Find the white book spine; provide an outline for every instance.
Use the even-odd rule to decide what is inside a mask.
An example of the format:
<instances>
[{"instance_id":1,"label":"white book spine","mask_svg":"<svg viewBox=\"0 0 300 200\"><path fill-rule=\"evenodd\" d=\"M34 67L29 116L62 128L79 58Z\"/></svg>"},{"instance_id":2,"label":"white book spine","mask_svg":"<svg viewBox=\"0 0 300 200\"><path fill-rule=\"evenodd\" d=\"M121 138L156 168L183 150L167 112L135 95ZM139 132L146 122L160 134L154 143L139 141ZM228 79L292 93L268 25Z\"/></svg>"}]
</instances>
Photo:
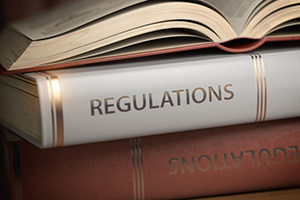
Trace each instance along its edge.
<instances>
[{"instance_id":1,"label":"white book spine","mask_svg":"<svg viewBox=\"0 0 300 200\"><path fill-rule=\"evenodd\" d=\"M133 137L166 133L221 126L262 121L276 119L299 116L300 112L300 50L280 52L270 52L259 54L239 54L207 59L178 59L174 62L155 62L118 65L111 68L92 67L84 69L64 70L59 70L47 73L30 73L29 76L37 80L41 105L42 125L42 147L62 146Z\"/></svg>"}]
</instances>

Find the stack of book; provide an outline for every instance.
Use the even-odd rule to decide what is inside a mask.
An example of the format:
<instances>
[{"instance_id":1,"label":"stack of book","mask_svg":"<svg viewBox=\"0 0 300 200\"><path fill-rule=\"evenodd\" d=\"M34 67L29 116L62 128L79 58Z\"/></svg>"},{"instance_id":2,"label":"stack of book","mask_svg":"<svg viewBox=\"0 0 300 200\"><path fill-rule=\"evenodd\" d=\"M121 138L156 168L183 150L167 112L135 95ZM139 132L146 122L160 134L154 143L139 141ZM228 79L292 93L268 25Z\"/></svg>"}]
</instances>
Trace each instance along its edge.
<instances>
[{"instance_id":1,"label":"stack of book","mask_svg":"<svg viewBox=\"0 0 300 200\"><path fill-rule=\"evenodd\" d=\"M230 0L222 1L209 0L201 1L169 1L119 0L111 1L83 0L68 3L41 15L11 25L3 30L0 36L0 63L2 67L0 78L1 170L1 180L7 193L3 197L11 199L183 199L298 187L300 183L300 93L300 26L300 0L286 1L234 1ZM299 190L289 190L292 197L299 196Z\"/></svg>"}]
</instances>

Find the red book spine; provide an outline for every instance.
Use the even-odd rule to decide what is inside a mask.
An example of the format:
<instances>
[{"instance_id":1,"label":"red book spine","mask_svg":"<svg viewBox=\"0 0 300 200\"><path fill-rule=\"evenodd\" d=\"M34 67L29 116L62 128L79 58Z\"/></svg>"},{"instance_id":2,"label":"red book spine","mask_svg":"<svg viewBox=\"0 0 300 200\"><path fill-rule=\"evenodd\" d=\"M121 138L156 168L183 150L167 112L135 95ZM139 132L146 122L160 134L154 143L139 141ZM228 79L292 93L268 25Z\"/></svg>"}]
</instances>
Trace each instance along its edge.
<instances>
[{"instance_id":1,"label":"red book spine","mask_svg":"<svg viewBox=\"0 0 300 200\"><path fill-rule=\"evenodd\" d=\"M300 136L300 118L224 127L180 133L176 133L138 138L50 149L39 149L25 141L20 141L16 143L10 142L6 143L10 153L9 158L11 165L19 159L19 165L14 164L15 168L10 170L20 174L23 199L118 199L174 199L215 195L299 186L300 182L300 158L299 154ZM15 178L11 176L11 191L18 192L14 185ZM12 154L16 147L20 154ZM16 193L11 195L16 198Z\"/></svg>"}]
</instances>

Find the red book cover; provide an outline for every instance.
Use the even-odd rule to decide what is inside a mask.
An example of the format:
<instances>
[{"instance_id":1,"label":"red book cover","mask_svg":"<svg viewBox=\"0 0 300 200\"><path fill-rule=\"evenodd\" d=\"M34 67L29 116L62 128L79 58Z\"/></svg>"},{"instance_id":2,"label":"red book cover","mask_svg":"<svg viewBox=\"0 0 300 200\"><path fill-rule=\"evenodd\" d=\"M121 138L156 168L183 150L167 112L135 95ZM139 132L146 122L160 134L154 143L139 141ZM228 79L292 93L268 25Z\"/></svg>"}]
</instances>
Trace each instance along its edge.
<instances>
[{"instance_id":1,"label":"red book cover","mask_svg":"<svg viewBox=\"0 0 300 200\"><path fill-rule=\"evenodd\" d=\"M299 118L290 119L209 129L180 133L176 133L83 145L41 150L25 141L5 142L8 158L11 194L13 199L23 198L32 200L37 199L169 199L175 199L197 197L254 191L300 186L300 158L299 154L300 134L300 123Z\"/></svg>"}]
</instances>

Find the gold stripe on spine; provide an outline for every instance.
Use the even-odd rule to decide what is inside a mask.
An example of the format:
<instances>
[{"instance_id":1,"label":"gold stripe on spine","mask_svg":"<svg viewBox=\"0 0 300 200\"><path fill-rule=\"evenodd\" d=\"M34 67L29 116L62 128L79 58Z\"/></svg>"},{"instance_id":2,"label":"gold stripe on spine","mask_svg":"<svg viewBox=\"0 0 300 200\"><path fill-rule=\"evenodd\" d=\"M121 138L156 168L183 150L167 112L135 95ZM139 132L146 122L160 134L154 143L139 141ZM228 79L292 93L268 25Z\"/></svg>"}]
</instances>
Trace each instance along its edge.
<instances>
[{"instance_id":1,"label":"gold stripe on spine","mask_svg":"<svg viewBox=\"0 0 300 200\"><path fill-rule=\"evenodd\" d=\"M132 161L133 177L133 187L134 199L142 200L145 199L144 196L144 184L143 165L142 150L141 143L141 139L139 138L134 138L130 139L130 144Z\"/></svg>"},{"instance_id":2,"label":"gold stripe on spine","mask_svg":"<svg viewBox=\"0 0 300 200\"><path fill-rule=\"evenodd\" d=\"M135 153L136 163L137 169L136 167L137 171L137 193L138 199L141 199L141 190L140 175L140 164L139 160L138 147L137 138L134 139Z\"/></svg>"},{"instance_id":3,"label":"gold stripe on spine","mask_svg":"<svg viewBox=\"0 0 300 200\"><path fill-rule=\"evenodd\" d=\"M261 93L260 98L261 96L260 103L260 113L259 122L260 122L264 121L266 113L266 84L265 73L264 66L263 64L261 55L257 54L256 53L256 58L259 70L260 86L260 91Z\"/></svg>"},{"instance_id":4,"label":"gold stripe on spine","mask_svg":"<svg viewBox=\"0 0 300 200\"><path fill-rule=\"evenodd\" d=\"M143 166L143 160L142 151L141 138L138 138L139 153L140 161L141 178L141 199L143 200L145 199L144 194L144 181Z\"/></svg>"},{"instance_id":5,"label":"gold stripe on spine","mask_svg":"<svg viewBox=\"0 0 300 200\"><path fill-rule=\"evenodd\" d=\"M254 68L255 74L256 85L257 93L257 106L256 117L255 122L260 122L264 121L266 117L267 101L267 93L266 82L265 71L262 57L258 54L253 54L255 55L251 55L252 60Z\"/></svg>"},{"instance_id":6,"label":"gold stripe on spine","mask_svg":"<svg viewBox=\"0 0 300 200\"><path fill-rule=\"evenodd\" d=\"M51 81L52 85L52 91L54 95L54 99L56 111L57 133L57 146L63 146L64 144L64 132L63 121L62 102L60 87L59 81L57 77L52 77Z\"/></svg>"},{"instance_id":7,"label":"gold stripe on spine","mask_svg":"<svg viewBox=\"0 0 300 200\"><path fill-rule=\"evenodd\" d=\"M251 55L252 60L254 68L255 76L256 83L257 95L257 106L256 117L255 122L259 121L258 120L259 112L259 85L258 74L256 60L255 55Z\"/></svg>"},{"instance_id":8,"label":"gold stripe on spine","mask_svg":"<svg viewBox=\"0 0 300 200\"><path fill-rule=\"evenodd\" d=\"M53 133L53 137L52 146L55 147L63 146L64 144L64 133L63 120L62 101L60 87L59 81L57 76L53 74L46 72L40 72L39 74L45 77L47 81L48 88L51 106L52 123Z\"/></svg>"},{"instance_id":9,"label":"gold stripe on spine","mask_svg":"<svg viewBox=\"0 0 300 200\"><path fill-rule=\"evenodd\" d=\"M132 199L136 200L137 199L136 194L136 172L135 161L134 146L134 142L133 140L135 139L130 139L130 148L131 154L132 164L133 180L133 194L134 198Z\"/></svg>"},{"instance_id":10,"label":"gold stripe on spine","mask_svg":"<svg viewBox=\"0 0 300 200\"><path fill-rule=\"evenodd\" d=\"M263 91L263 84L262 77L261 66L259 60L259 56L257 53L255 56L258 68L259 77L260 89L260 111L259 116L260 116L258 121L260 122L262 118L263 106L263 97L264 99L263 94L264 94Z\"/></svg>"},{"instance_id":11,"label":"gold stripe on spine","mask_svg":"<svg viewBox=\"0 0 300 200\"><path fill-rule=\"evenodd\" d=\"M53 97L51 87L51 81L49 77L48 76L44 77L46 78L48 90L50 101L51 112L52 128L52 147L55 147L56 145L56 131L55 114Z\"/></svg>"},{"instance_id":12,"label":"gold stripe on spine","mask_svg":"<svg viewBox=\"0 0 300 200\"><path fill-rule=\"evenodd\" d=\"M264 89L264 108L262 121L265 121L267 109L267 85L265 73L265 69L263 60L261 55L259 55L260 63L262 70L263 77Z\"/></svg>"}]
</instances>

